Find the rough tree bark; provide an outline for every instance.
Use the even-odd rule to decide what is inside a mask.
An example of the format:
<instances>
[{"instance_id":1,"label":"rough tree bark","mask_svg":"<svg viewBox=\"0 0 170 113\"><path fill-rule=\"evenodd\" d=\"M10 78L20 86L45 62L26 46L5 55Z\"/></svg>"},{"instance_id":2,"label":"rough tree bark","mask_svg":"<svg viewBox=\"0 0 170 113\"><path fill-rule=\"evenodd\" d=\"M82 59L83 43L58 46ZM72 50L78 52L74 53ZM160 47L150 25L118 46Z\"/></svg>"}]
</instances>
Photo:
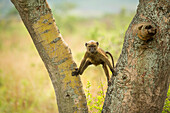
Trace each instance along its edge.
<instances>
[{"instance_id":1,"label":"rough tree bark","mask_svg":"<svg viewBox=\"0 0 170 113\"><path fill-rule=\"evenodd\" d=\"M86 98L82 88L82 84L80 80L80 77L72 77L71 75L72 71L76 66L76 65L72 59L71 51L68 47L66 43L64 41L59 31L59 30L55 24L51 10L48 5L46 1L47 0L11 0L13 4L14 4L20 15L26 27L29 32L36 47L49 73L49 75L53 84L57 100L58 108L60 113L72 113L76 112L79 113L83 113L88 112L88 110L86 102Z\"/></svg>"},{"instance_id":2,"label":"rough tree bark","mask_svg":"<svg viewBox=\"0 0 170 113\"><path fill-rule=\"evenodd\" d=\"M170 56L169 31L169 11L168 7L169 1L167 0L140 0L140 3L138 7L137 12L126 33L124 44L121 55L116 66L117 76L112 78L112 85L108 88L105 101L102 112L107 113L160 113L162 110L166 96L169 84L169 79L170 67L169 60ZM79 77L72 77L71 74L72 71L76 66L72 58L70 50L63 40L63 39L58 29L55 24L51 11L47 4L45 0L11 0L19 12L22 19L29 32L40 55L48 71L54 87L57 99L58 107L60 113L68 113L79 112L81 113L88 112L85 95L82 89L82 85Z\"/></svg>"},{"instance_id":3,"label":"rough tree bark","mask_svg":"<svg viewBox=\"0 0 170 113\"><path fill-rule=\"evenodd\" d=\"M169 86L170 79L169 75L170 71L170 56L169 19L169 0L141 0L138 6L137 13L131 23L126 33L124 41L123 49L116 66L117 74L119 74L115 77L112 77L112 85L108 88L103 108L103 113L161 113Z\"/></svg>"}]
</instances>

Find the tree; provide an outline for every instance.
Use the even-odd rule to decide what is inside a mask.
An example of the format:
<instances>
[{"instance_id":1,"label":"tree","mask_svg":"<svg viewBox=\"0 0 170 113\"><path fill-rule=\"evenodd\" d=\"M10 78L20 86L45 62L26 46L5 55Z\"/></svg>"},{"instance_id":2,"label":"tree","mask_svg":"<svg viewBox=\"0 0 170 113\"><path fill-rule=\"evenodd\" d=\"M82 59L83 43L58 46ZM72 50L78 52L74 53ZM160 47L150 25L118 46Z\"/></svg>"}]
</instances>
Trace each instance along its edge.
<instances>
[{"instance_id":1,"label":"tree","mask_svg":"<svg viewBox=\"0 0 170 113\"><path fill-rule=\"evenodd\" d=\"M112 77L112 86L108 88L103 109L103 113L159 113L162 111L169 85L169 80L170 66L169 61L170 55L169 48L170 50L170 45L168 27L168 1L162 0L155 0L151 1L147 0L141 0L138 6L137 13L131 23L126 33L124 41L123 49L116 66L117 71L118 75L117 77Z\"/></svg>"},{"instance_id":2,"label":"tree","mask_svg":"<svg viewBox=\"0 0 170 113\"><path fill-rule=\"evenodd\" d=\"M84 112L88 112L88 110L86 102L86 98L82 88L82 84L80 81L80 77L72 77L71 75L72 71L76 66L76 65L72 59L71 52L67 45L64 41L61 35L59 30L56 25L54 21L53 16L49 7L46 1L47 0L33 0L29 1L23 0L11 0L15 6L19 13L25 25L28 30L37 49L49 73L49 75L53 84L57 100L59 112L63 113Z\"/></svg>"},{"instance_id":3,"label":"tree","mask_svg":"<svg viewBox=\"0 0 170 113\"><path fill-rule=\"evenodd\" d=\"M108 88L105 101L102 112L105 113L148 113L159 113L162 111L168 88L170 80L169 76L170 70L169 71L170 66L169 62L170 55L169 51L170 47L169 41L168 22L168 1L162 0L156 0L150 1L144 0L140 0L137 12L126 33L123 47L122 52L120 56L116 66L117 76L111 78L112 82L111 86ZM55 90L59 111L59 112L63 113L84 112L88 112L87 104L80 77L72 77L71 74L76 65L73 60L71 53L71 51L63 39L53 19L53 16L49 7L46 0L33 0L29 1L21 0L11 0L20 14L21 17L30 34L37 49L48 71Z\"/></svg>"}]
</instances>

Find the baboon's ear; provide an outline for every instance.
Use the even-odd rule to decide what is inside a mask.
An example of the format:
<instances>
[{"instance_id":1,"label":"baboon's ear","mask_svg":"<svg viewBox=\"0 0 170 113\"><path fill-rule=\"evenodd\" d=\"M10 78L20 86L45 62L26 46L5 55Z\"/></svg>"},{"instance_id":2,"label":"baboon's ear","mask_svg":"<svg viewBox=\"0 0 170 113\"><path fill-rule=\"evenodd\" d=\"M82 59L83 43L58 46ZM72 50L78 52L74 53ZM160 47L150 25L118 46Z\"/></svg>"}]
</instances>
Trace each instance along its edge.
<instances>
[{"instance_id":1,"label":"baboon's ear","mask_svg":"<svg viewBox=\"0 0 170 113\"><path fill-rule=\"evenodd\" d=\"M99 45L98 41L97 43L96 41L97 47Z\"/></svg>"},{"instance_id":2,"label":"baboon's ear","mask_svg":"<svg viewBox=\"0 0 170 113\"><path fill-rule=\"evenodd\" d=\"M85 43L86 48L87 47L87 43Z\"/></svg>"},{"instance_id":3,"label":"baboon's ear","mask_svg":"<svg viewBox=\"0 0 170 113\"><path fill-rule=\"evenodd\" d=\"M144 25L142 25L138 27L138 30L141 30L143 26Z\"/></svg>"}]
</instances>

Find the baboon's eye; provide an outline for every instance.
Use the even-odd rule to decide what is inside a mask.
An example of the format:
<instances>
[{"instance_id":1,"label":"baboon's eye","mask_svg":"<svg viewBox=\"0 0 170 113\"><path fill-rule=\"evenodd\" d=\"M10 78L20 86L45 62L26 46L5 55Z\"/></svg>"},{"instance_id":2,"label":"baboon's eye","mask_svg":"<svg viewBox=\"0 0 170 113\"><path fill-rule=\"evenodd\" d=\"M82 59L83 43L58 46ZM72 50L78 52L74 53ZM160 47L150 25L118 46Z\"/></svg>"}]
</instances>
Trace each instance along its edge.
<instances>
[{"instance_id":1,"label":"baboon's eye","mask_svg":"<svg viewBox=\"0 0 170 113\"><path fill-rule=\"evenodd\" d=\"M94 45L90 45L89 47L96 47Z\"/></svg>"}]
</instances>

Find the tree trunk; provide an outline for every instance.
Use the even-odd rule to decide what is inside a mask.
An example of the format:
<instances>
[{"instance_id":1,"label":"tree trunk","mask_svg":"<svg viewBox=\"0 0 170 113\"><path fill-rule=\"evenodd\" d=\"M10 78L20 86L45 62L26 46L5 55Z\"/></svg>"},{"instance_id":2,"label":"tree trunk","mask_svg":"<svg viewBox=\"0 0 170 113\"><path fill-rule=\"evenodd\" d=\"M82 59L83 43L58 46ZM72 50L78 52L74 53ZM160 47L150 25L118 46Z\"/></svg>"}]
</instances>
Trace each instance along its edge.
<instances>
[{"instance_id":1,"label":"tree trunk","mask_svg":"<svg viewBox=\"0 0 170 113\"><path fill-rule=\"evenodd\" d=\"M57 99L58 108L60 113L71 113L75 112L80 113L84 113L88 112L87 104L86 103L86 98L84 92L82 88L82 84L80 80L80 77L72 77L72 74L71 76L72 71L76 66L76 65L72 59L71 50L69 49L67 45L64 41L59 31L59 30L55 24L51 10L48 5L46 1L47 0L11 0L15 6L19 13L26 27L29 32L36 47L49 73L49 75L53 84L53 85Z\"/></svg>"},{"instance_id":2,"label":"tree trunk","mask_svg":"<svg viewBox=\"0 0 170 113\"><path fill-rule=\"evenodd\" d=\"M140 0L139 7L138 5L137 13L131 23L126 33L123 48L120 57L116 66L117 73L117 77L112 77L112 85L108 88L103 108L103 113L161 113L169 86L170 79L169 75L170 71L170 53L169 26L169 0Z\"/></svg>"}]
</instances>

